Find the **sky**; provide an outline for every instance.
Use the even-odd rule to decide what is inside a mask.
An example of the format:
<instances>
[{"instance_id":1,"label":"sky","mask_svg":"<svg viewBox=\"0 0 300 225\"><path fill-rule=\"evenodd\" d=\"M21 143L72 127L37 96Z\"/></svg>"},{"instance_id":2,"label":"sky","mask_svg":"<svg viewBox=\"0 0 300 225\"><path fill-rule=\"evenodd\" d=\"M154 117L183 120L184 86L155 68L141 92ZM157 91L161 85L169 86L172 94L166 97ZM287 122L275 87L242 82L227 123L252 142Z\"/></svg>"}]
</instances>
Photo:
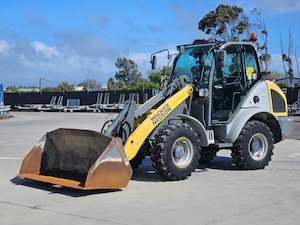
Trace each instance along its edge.
<instances>
[{"instance_id":1,"label":"sky","mask_svg":"<svg viewBox=\"0 0 300 225\"><path fill-rule=\"evenodd\" d=\"M205 14L214 9L220 4L232 4L240 6L249 11L256 7L262 14L263 20L269 32L269 49L273 59L270 63L271 69L277 71L283 71L281 59L280 37L282 37L284 48L288 48L288 34L290 29L292 34L298 57L300 57L300 0L258 0L246 1L240 0L236 1L172 0L153 1L147 0L81 0L54 0L50 1L42 0L11 0L9 1L0 1L0 82L6 86L11 85L26 85L37 86L39 78L43 78L43 86L54 86L64 80L76 84L87 78L96 80L104 84L108 78L115 74L115 62L117 57L122 56L135 60L145 77L150 68L149 59L151 53L165 48L175 49L177 45L190 43L195 39L199 39L206 36L198 30L198 22Z\"/></svg>"}]
</instances>

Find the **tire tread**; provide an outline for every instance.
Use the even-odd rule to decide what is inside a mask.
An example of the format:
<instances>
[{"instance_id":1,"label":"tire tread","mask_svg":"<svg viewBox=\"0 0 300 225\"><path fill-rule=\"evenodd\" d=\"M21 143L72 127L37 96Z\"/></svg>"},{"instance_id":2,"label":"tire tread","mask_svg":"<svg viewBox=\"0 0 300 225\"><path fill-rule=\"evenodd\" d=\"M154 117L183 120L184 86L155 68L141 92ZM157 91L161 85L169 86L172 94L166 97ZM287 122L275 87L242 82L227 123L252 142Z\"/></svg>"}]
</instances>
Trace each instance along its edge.
<instances>
[{"instance_id":1,"label":"tire tread","mask_svg":"<svg viewBox=\"0 0 300 225\"><path fill-rule=\"evenodd\" d=\"M256 169L262 169L266 166L268 165L271 160L271 156L273 155L274 144L275 142L273 134L270 129L265 123L258 121L253 120L246 123L240 134L237 139L234 143L231 155L234 163L235 164L241 169L249 169L247 170ZM250 164L246 158L245 154L244 143L244 139L245 141L247 134L251 133L251 129L252 130L257 128L261 129L265 129L268 134L271 138L272 142L268 144L271 152L272 153L268 155L264 165L258 168Z\"/></svg>"},{"instance_id":2,"label":"tire tread","mask_svg":"<svg viewBox=\"0 0 300 225\"><path fill-rule=\"evenodd\" d=\"M172 136L173 132L178 129L183 129L191 131L196 138L197 142L197 144L200 149L200 140L198 135L193 128L189 125L185 123L173 123L175 124L170 124L165 126L159 130L155 136L155 140L153 143L153 147L151 148L150 155L152 162L153 167L155 170L163 179L175 181L173 180L181 180L185 179L189 176L191 176L191 173L197 168L194 168L185 175L183 176L179 176L174 174L173 171L169 170L165 159L164 154L166 154L165 149L166 144L168 139ZM199 154L196 154L197 160L197 162L199 158Z\"/></svg>"}]
</instances>

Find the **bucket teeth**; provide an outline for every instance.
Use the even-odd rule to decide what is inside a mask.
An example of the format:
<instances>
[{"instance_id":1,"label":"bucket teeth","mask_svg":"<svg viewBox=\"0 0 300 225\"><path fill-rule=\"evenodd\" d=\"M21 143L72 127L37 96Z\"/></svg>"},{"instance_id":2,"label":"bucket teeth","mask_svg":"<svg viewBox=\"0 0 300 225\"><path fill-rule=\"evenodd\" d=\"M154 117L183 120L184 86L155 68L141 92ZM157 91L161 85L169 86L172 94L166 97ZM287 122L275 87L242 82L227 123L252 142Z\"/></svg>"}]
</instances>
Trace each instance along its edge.
<instances>
[{"instance_id":1,"label":"bucket teeth","mask_svg":"<svg viewBox=\"0 0 300 225\"><path fill-rule=\"evenodd\" d=\"M25 178L78 189L116 189L126 187L132 175L132 170L125 154L121 138L113 138L107 137L97 132L85 130L67 129L58 129L48 133L44 139L38 144L34 146L24 159L18 176Z\"/></svg>"}]
</instances>

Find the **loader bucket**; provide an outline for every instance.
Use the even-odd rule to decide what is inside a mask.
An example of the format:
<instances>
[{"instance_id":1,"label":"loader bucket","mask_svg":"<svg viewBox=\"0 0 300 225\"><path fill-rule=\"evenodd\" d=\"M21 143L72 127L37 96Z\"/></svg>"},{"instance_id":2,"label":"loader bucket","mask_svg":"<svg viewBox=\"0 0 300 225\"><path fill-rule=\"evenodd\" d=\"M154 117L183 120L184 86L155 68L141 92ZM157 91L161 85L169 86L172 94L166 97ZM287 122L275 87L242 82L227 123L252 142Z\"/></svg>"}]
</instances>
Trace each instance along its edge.
<instances>
[{"instance_id":1,"label":"loader bucket","mask_svg":"<svg viewBox=\"0 0 300 225\"><path fill-rule=\"evenodd\" d=\"M111 138L94 131L71 129L57 129L46 134L32 149L23 160L18 176L24 178L50 183L55 185L87 190L96 189L119 189L127 186L132 174L132 170L124 151L122 142L120 138Z\"/></svg>"}]
</instances>

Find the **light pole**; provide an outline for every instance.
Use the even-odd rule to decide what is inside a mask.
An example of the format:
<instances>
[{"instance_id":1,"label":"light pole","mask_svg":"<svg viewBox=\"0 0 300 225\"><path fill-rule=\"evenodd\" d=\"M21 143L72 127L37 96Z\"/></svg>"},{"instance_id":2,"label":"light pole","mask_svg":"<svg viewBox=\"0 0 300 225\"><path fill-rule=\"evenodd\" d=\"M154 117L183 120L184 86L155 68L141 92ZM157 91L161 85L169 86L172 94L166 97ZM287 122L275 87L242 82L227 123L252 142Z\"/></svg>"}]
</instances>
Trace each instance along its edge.
<instances>
[{"instance_id":1,"label":"light pole","mask_svg":"<svg viewBox=\"0 0 300 225\"><path fill-rule=\"evenodd\" d=\"M45 80L44 78L40 77L39 80L39 90L41 94L42 92L42 81Z\"/></svg>"}]
</instances>

